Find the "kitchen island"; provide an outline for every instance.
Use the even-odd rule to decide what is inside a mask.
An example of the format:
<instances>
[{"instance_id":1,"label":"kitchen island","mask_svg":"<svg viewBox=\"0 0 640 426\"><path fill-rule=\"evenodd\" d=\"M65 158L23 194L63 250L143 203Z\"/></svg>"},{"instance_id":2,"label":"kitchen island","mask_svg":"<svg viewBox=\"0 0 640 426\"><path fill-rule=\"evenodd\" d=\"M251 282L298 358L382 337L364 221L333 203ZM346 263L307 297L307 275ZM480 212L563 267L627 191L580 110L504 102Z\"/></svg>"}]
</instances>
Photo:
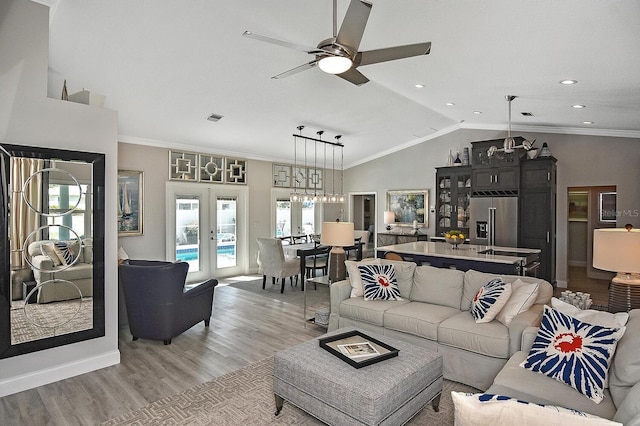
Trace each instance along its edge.
<instances>
[{"instance_id":1,"label":"kitchen island","mask_svg":"<svg viewBox=\"0 0 640 426\"><path fill-rule=\"evenodd\" d=\"M415 242L378 247L376 251L378 258L383 258L386 252L392 252L400 254L404 259L413 261L420 265L424 264L444 268L453 268L464 271L471 269L483 272L516 275L533 275L537 272L540 249L535 249L462 244L455 248L450 243L419 241Z\"/></svg>"}]
</instances>

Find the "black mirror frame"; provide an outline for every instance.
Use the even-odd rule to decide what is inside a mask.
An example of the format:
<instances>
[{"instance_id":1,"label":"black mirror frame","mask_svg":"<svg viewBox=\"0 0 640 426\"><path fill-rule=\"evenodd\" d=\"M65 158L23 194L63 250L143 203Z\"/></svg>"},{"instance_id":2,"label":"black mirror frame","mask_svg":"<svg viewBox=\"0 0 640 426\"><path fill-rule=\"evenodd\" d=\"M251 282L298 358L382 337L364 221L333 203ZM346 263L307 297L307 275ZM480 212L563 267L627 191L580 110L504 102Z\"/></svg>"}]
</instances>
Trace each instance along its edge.
<instances>
[{"instance_id":1,"label":"black mirror frame","mask_svg":"<svg viewBox=\"0 0 640 426\"><path fill-rule=\"evenodd\" d=\"M0 143L0 208L3 214L0 224L0 358L7 358L105 336L105 306L104 302L105 288L104 254L105 240L105 154L37 147L24 146ZM94 252L93 273L93 325L92 329L11 345L11 328L10 319L11 297L10 261L9 226L8 219L9 207L10 157L18 157L53 160L82 161L93 165L92 178L93 208L93 248Z\"/></svg>"}]
</instances>

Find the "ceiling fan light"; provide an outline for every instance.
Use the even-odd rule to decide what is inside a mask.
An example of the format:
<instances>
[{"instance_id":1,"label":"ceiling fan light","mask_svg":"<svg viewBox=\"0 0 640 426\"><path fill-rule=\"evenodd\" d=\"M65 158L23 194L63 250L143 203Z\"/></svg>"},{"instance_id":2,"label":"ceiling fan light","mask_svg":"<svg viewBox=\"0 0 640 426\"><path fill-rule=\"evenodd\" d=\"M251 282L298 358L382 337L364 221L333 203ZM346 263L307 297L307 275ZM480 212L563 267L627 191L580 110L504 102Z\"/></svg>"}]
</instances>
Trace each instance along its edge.
<instances>
[{"instance_id":1,"label":"ceiling fan light","mask_svg":"<svg viewBox=\"0 0 640 426\"><path fill-rule=\"evenodd\" d=\"M325 72L331 74L340 74L350 69L353 64L350 58L346 57L338 56L328 56L321 59L318 63L320 69Z\"/></svg>"}]
</instances>

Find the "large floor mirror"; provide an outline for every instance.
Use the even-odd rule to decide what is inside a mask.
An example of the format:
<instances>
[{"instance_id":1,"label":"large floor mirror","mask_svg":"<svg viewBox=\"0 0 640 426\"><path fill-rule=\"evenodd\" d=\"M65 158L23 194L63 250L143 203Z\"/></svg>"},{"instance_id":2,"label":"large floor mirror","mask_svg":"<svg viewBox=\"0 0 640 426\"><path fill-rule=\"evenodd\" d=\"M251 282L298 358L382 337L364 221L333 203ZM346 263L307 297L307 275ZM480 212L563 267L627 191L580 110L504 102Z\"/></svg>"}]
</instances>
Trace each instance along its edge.
<instances>
[{"instance_id":1,"label":"large floor mirror","mask_svg":"<svg viewBox=\"0 0 640 426\"><path fill-rule=\"evenodd\" d=\"M0 200L2 207L2 219L0 226L0 359L103 336L105 332L104 301L104 247L105 215L104 208L105 158L103 154L14 145L0 143Z\"/></svg>"}]
</instances>

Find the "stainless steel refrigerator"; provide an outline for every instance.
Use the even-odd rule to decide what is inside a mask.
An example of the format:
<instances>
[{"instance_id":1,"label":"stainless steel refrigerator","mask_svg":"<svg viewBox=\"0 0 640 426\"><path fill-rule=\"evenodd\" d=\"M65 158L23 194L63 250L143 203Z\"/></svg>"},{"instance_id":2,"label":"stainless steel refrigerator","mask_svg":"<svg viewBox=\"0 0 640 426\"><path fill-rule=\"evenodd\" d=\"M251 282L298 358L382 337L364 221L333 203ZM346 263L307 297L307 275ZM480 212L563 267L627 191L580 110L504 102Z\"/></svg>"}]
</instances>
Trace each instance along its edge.
<instances>
[{"instance_id":1,"label":"stainless steel refrigerator","mask_svg":"<svg viewBox=\"0 0 640 426\"><path fill-rule=\"evenodd\" d=\"M472 197L470 201L470 239L472 244L508 247L517 247L518 241L518 197Z\"/></svg>"}]
</instances>

